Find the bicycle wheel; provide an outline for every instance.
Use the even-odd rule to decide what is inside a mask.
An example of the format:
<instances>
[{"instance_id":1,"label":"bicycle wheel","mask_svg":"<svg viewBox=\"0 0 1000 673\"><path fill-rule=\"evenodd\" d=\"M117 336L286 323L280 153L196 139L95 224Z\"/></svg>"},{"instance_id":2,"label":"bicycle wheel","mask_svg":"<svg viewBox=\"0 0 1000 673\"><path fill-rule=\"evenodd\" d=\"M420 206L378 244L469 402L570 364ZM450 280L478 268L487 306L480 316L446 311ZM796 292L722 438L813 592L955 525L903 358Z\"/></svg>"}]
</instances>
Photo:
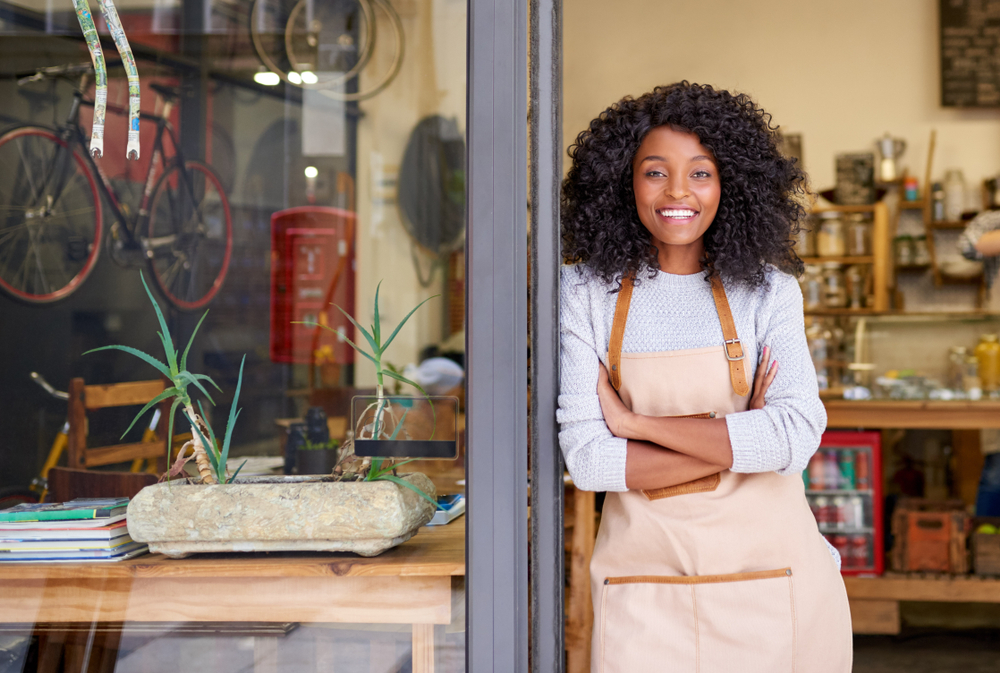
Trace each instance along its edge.
<instances>
[{"instance_id":1,"label":"bicycle wheel","mask_svg":"<svg viewBox=\"0 0 1000 673\"><path fill-rule=\"evenodd\" d=\"M67 297L79 287L94 268L100 253L103 228L100 197L93 173L83 157L53 131L42 127L19 127L0 136L0 214L0 290L15 299L32 304L47 304Z\"/></svg>"},{"instance_id":2,"label":"bicycle wheel","mask_svg":"<svg viewBox=\"0 0 1000 673\"><path fill-rule=\"evenodd\" d=\"M172 165L158 181L150 201L149 238L143 243L151 256L150 261L154 278L168 301L181 310L194 310L206 306L218 292L225 280L232 252L232 228L229 204L218 178L208 165L189 160L182 169L179 164Z\"/></svg>"}]
</instances>

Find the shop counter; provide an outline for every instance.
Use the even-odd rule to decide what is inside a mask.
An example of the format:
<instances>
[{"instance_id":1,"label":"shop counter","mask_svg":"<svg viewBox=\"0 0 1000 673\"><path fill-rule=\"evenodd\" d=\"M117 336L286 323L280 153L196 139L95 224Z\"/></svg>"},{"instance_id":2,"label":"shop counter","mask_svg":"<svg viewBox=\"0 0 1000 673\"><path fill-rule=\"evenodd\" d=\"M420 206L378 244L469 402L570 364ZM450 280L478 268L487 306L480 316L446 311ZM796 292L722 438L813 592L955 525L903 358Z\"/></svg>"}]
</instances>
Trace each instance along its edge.
<instances>
[{"instance_id":1,"label":"shop counter","mask_svg":"<svg viewBox=\"0 0 1000 673\"><path fill-rule=\"evenodd\" d=\"M860 428L887 429L891 428L977 430L983 428L1000 428L1000 400L967 401L905 400L879 400L853 401L838 399L824 400L828 416L827 428Z\"/></svg>"},{"instance_id":2,"label":"shop counter","mask_svg":"<svg viewBox=\"0 0 1000 673\"><path fill-rule=\"evenodd\" d=\"M345 553L331 554L276 553L264 554L204 554L175 560L154 553L119 563L0 564L0 623L27 625L49 623L102 624L132 622L191 623L235 622L248 623L303 622L362 624L412 624L413 672L429 673L434 670L434 625L453 622L453 596L462 594L462 578L465 573L465 516L443 526L424 528L409 541L377 557L367 558ZM256 638L255 648L265 648L256 661L269 661L267 648L276 647L274 638Z\"/></svg>"}]
</instances>

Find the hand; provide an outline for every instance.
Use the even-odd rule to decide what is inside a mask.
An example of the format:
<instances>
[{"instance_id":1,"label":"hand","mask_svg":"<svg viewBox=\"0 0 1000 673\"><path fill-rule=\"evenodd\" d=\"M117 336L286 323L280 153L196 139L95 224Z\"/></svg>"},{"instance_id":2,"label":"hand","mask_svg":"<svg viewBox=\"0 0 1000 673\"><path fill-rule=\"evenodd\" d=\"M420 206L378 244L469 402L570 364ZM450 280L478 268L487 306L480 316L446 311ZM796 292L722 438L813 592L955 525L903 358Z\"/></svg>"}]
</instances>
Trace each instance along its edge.
<instances>
[{"instance_id":1,"label":"hand","mask_svg":"<svg viewBox=\"0 0 1000 673\"><path fill-rule=\"evenodd\" d=\"M607 369L600 363L597 391L603 415L609 429L615 436L629 439L626 435L627 422L633 414L624 404L615 390L610 383Z\"/></svg>"},{"instance_id":2,"label":"hand","mask_svg":"<svg viewBox=\"0 0 1000 673\"><path fill-rule=\"evenodd\" d=\"M753 393L747 410L763 409L765 405L765 395L770 385L776 376L778 368L778 363L776 360L768 367L766 363L768 362L770 351L769 347L765 346L762 353L761 359L758 365L754 379Z\"/></svg>"}]
</instances>

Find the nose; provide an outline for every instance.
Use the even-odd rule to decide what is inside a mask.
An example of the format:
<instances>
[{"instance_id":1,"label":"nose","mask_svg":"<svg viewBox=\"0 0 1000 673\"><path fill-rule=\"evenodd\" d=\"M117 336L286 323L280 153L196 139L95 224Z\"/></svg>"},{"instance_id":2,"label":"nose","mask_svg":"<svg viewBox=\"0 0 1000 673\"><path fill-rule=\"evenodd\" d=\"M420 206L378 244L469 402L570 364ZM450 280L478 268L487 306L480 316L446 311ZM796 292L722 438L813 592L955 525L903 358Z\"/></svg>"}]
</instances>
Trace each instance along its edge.
<instances>
[{"instance_id":1,"label":"nose","mask_svg":"<svg viewBox=\"0 0 1000 673\"><path fill-rule=\"evenodd\" d=\"M690 192L686 176L682 172L678 171L670 175L664 186L664 192L667 197L675 200L679 200L689 196Z\"/></svg>"}]
</instances>

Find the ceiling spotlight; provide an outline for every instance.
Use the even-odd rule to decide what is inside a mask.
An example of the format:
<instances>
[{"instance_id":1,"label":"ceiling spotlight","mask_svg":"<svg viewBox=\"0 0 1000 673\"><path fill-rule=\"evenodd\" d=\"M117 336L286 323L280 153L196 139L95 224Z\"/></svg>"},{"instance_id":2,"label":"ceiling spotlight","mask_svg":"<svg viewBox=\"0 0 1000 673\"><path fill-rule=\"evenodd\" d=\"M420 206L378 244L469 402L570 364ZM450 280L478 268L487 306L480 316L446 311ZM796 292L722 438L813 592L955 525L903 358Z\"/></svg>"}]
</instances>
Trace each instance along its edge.
<instances>
[{"instance_id":1,"label":"ceiling spotlight","mask_svg":"<svg viewBox=\"0 0 1000 673\"><path fill-rule=\"evenodd\" d=\"M281 80L278 74L273 72L262 69L256 73L255 73L253 78L256 83L266 86L275 86L279 84Z\"/></svg>"},{"instance_id":2,"label":"ceiling spotlight","mask_svg":"<svg viewBox=\"0 0 1000 673\"><path fill-rule=\"evenodd\" d=\"M302 79L298 72L294 70L287 73L288 80L293 84L298 85L302 83Z\"/></svg>"},{"instance_id":3,"label":"ceiling spotlight","mask_svg":"<svg viewBox=\"0 0 1000 673\"><path fill-rule=\"evenodd\" d=\"M310 84L316 84L318 81L318 76L311 71L306 70L306 71L301 72L301 79L303 83Z\"/></svg>"},{"instance_id":4,"label":"ceiling spotlight","mask_svg":"<svg viewBox=\"0 0 1000 673\"><path fill-rule=\"evenodd\" d=\"M304 171L305 176L310 179L318 177L318 169L314 166L307 166Z\"/></svg>"}]
</instances>

